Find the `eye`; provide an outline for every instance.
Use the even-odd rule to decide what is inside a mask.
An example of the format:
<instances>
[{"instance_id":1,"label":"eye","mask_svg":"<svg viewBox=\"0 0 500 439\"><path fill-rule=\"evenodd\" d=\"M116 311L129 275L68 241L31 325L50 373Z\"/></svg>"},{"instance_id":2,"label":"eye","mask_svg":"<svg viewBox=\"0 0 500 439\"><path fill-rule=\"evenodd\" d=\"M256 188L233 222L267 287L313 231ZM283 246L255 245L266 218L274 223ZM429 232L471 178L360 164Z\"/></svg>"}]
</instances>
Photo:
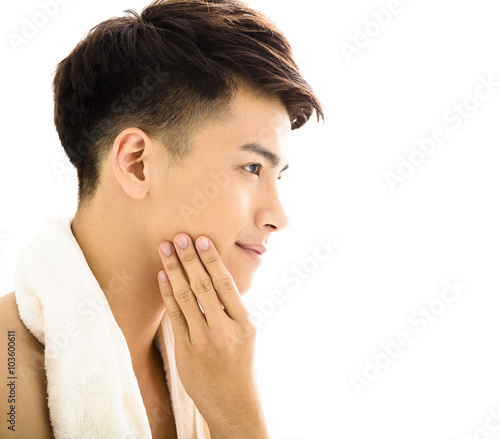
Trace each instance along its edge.
<instances>
[{"instance_id":1,"label":"eye","mask_svg":"<svg viewBox=\"0 0 500 439\"><path fill-rule=\"evenodd\" d=\"M263 167L261 164L255 163L256 164L252 164L244 166L244 168L251 167L257 167L256 173L257 171L258 173L256 174L254 172L250 171L249 172L255 175L258 175L260 176L260 173ZM282 175L280 175L277 180L281 180L282 179Z\"/></svg>"},{"instance_id":2,"label":"eye","mask_svg":"<svg viewBox=\"0 0 500 439\"><path fill-rule=\"evenodd\" d=\"M259 173L254 175L260 175L260 173L262 166L261 164L255 163L257 164L252 164L244 166L244 168L253 167L257 167L257 171ZM255 173L251 171L250 171L249 172L253 174Z\"/></svg>"}]
</instances>

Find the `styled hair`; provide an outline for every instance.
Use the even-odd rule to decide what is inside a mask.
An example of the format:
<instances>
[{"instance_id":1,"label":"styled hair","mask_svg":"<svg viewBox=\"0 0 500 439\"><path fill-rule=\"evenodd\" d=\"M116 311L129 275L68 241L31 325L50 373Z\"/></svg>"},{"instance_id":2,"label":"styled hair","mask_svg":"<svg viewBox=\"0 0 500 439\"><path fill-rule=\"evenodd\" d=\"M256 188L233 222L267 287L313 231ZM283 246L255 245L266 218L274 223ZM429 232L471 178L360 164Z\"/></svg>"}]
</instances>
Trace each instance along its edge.
<instances>
[{"instance_id":1,"label":"styled hair","mask_svg":"<svg viewBox=\"0 0 500 439\"><path fill-rule=\"evenodd\" d=\"M145 8L140 15L131 10L123 11L128 15L109 19L92 28L67 57L58 63L53 83L54 99L54 121L62 146L78 174L78 206L88 204L98 186L102 163L111 150L116 136L127 127L136 127L165 145L174 164L182 164L192 151L191 138L196 129L209 122L229 117L228 108L235 91L242 85L258 93L281 101L289 114L292 129L301 128L316 110L318 122L324 116L322 106L310 86L301 75L293 57L289 42L269 18L238 0L156 0Z\"/></svg>"}]
</instances>

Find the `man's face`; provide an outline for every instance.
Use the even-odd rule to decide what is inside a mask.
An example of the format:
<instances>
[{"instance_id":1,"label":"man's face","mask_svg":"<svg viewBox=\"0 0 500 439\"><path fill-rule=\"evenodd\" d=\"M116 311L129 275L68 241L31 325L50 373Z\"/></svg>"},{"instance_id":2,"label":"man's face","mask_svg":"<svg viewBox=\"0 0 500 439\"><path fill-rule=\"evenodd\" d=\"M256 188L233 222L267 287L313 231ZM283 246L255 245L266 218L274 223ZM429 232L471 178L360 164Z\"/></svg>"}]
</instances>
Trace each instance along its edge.
<instances>
[{"instance_id":1,"label":"man's face","mask_svg":"<svg viewBox=\"0 0 500 439\"><path fill-rule=\"evenodd\" d=\"M235 243L266 245L271 232L281 230L288 224L288 220L278 197L279 179L286 174L280 171L288 164L288 141L291 128L289 116L284 106L278 102L256 97L240 91L233 102L234 117L228 122L214 124L197 132L194 137L194 149L185 166L173 167L167 170L167 159L156 169L167 179L156 179L154 187L154 213L149 217L154 223L151 230L159 231L154 243L155 252L160 243L166 240L172 241L176 234L183 232L189 235L193 241L200 235L206 235L213 241L225 265L231 274L241 295L246 293L251 285L253 275L259 264ZM241 145L257 145L277 156L280 161L274 166L263 156L255 152L240 149Z\"/></svg>"}]
</instances>

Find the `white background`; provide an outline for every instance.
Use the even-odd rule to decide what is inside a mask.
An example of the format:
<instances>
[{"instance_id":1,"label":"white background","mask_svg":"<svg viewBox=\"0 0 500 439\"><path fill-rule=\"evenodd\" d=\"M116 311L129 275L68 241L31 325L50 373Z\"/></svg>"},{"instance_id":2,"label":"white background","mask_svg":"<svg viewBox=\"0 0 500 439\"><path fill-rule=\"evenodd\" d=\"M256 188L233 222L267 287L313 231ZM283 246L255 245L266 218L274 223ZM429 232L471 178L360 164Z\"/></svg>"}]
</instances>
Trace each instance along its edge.
<instances>
[{"instance_id":1,"label":"white background","mask_svg":"<svg viewBox=\"0 0 500 439\"><path fill-rule=\"evenodd\" d=\"M388 7L389 1L248 0L249 5L270 15L289 39L302 72L326 107L326 125L313 120L292 135L289 165L281 197L293 224L269 240L269 249L251 290L243 299L260 323L256 355L262 399L272 439L333 438L435 439L500 438L500 433L481 430L500 409L499 229L499 142L500 88L498 84L484 101L473 97L481 77L500 82L498 2L493 0L402 0L390 23L382 28L374 23L374 14ZM2 171L0 175L0 295L12 292L16 254L48 214L59 212L75 213L77 190L76 171L70 167L53 126L52 79L56 66L92 26L129 8L140 12L146 1L68 1L42 29L16 52L7 37L8 32L20 33L24 17L30 19L41 9L38 1L6 2L2 16ZM392 192L383 173L398 173L400 157L406 159L417 150L415 141L430 137L435 129L442 129L447 138ZM387 367L357 393L351 379L353 374L363 378L366 364L375 360ZM386 364L381 343L393 343L401 332L407 332L413 342ZM467 287L453 303L443 305L438 299L448 279ZM438 315L421 332L411 316L431 304ZM340 45L360 42L359 30L374 35L348 60ZM314 260L319 240L336 242L339 246L323 261ZM458 126L443 117L465 102L469 110ZM296 265L305 277L295 284L286 280ZM281 291L281 303L269 306L273 290Z\"/></svg>"}]
</instances>

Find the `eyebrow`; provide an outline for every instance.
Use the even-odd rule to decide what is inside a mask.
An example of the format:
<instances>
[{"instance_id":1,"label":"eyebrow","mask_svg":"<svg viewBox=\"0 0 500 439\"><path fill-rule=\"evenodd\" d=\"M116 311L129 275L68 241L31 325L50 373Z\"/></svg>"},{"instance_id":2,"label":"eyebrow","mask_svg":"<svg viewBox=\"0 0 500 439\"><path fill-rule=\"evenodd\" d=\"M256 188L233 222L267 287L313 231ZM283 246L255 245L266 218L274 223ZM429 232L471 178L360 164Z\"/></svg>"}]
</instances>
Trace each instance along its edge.
<instances>
[{"instance_id":1,"label":"eyebrow","mask_svg":"<svg viewBox=\"0 0 500 439\"><path fill-rule=\"evenodd\" d=\"M263 157L271 164L272 168L276 168L281 160L281 158L271 151L267 149L256 143L249 143L239 147L239 150L253 152L258 154ZM290 167L288 163L280 172L284 171Z\"/></svg>"}]
</instances>

